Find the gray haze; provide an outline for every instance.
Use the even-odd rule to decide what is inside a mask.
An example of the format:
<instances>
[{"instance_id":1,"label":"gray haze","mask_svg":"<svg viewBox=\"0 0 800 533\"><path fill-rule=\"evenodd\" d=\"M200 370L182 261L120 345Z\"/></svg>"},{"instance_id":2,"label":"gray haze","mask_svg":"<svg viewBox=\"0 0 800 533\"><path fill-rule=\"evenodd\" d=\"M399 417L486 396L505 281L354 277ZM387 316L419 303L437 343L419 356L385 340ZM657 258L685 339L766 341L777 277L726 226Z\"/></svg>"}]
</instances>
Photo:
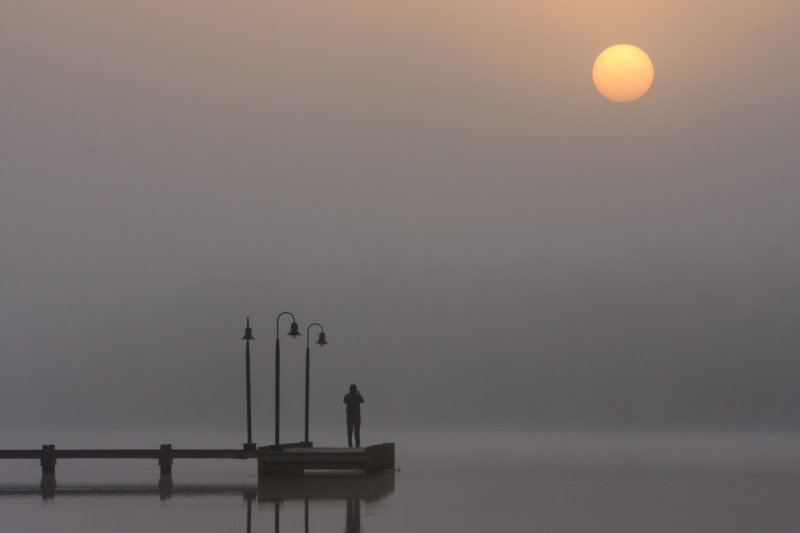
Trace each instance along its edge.
<instances>
[{"instance_id":1,"label":"gray haze","mask_svg":"<svg viewBox=\"0 0 800 533\"><path fill-rule=\"evenodd\" d=\"M593 0L518 2L507 0L274 1L226 0L0 0L0 420L1 428L185 426L244 429L242 329L248 314L254 325L255 427L259 443L271 439L274 318L283 309L325 325L331 345L312 348L313 428L343 425L342 396L354 381L365 395L364 432L370 427L527 428L573 427L794 429L800 425L800 337L799 156L800 4L794 0ZM627 106L607 102L592 88L590 72L595 55L617 41L636 43L652 56L657 73L648 96ZM285 438L300 439L304 341L285 339L283 371Z\"/></svg>"}]
</instances>

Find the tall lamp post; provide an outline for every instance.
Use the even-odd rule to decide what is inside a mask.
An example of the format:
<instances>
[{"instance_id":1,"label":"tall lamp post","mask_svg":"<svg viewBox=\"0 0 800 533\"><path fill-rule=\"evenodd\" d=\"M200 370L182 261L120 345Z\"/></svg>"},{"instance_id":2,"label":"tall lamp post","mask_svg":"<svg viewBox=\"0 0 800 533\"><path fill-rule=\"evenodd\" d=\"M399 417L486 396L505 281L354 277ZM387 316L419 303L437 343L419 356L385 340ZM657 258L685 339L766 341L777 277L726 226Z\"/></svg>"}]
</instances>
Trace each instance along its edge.
<instances>
[{"instance_id":1,"label":"tall lamp post","mask_svg":"<svg viewBox=\"0 0 800 533\"><path fill-rule=\"evenodd\" d=\"M275 446L280 446L280 339L279 337L280 319L285 315L291 316L292 322L288 335L294 338L301 335L295 316L286 310L278 315L276 321L275 367Z\"/></svg>"},{"instance_id":2,"label":"tall lamp post","mask_svg":"<svg viewBox=\"0 0 800 533\"><path fill-rule=\"evenodd\" d=\"M256 447L252 440L251 407L251 383L250 360L250 341L254 339L250 325L250 320L248 316L243 338L241 339L246 341L245 347L246 363L246 396L247 418L247 441L243 447L246 450L254 450Z\"/></svg>"},{"instance_id":3,"label":"tall lamp post","mask_svg":"<svg viewBox=\"0 0 800 533\"><path fill-rule=\"evenodd\" d=\"M327 344L326 335L321 324L314 322L307 327L307 340L305 366L305 437L304 441L307 445L309 442L309 400L310 378L310 331L313 326L319 327L320 331L316 344L323 346Z\"/></svg>"}]
</instances>

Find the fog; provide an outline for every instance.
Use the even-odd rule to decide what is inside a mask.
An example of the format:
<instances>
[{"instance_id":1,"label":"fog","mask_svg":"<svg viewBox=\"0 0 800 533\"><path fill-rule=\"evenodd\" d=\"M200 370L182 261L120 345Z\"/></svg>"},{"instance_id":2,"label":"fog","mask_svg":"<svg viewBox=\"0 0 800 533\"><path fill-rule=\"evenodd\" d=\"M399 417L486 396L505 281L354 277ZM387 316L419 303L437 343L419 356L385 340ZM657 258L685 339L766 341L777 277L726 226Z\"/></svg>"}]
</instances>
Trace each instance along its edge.
<instances>
[{"instance_id":1,"label":"fog","mask_svg":"<svg viewBox=\"0 0 800 533\"><path fill-rule=\"evenodd\" d=\"M288 309L304 327L314 321L324 324L330 345L312 347L312 429L344 424L343 394L353 381L365 395L364 428L447 429L797 429L799 422L800 277L798 156L800 57L796 28L800 7L795 1L435 1L339 2L0 0L0 355L0 425L6 433L21 428L203 427L244 429L244 324L248 315L253 322L254 432L259 443L271 440L275 316ZM590 83L595 54L617 42L635 42L652 56L656 74L653 90L639 102L619 106L601 99ZM291 441L302 437L304 338L291 340L281 323L284 436Z\"/></svg>"}]
</instances>

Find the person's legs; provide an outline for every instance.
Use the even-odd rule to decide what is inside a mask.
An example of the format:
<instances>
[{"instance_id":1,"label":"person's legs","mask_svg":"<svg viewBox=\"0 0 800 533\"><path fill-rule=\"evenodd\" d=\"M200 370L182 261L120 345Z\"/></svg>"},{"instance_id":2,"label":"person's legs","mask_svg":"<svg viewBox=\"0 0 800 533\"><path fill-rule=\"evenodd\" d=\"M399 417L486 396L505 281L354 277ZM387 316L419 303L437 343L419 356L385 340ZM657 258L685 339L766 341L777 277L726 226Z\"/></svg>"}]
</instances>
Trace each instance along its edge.
<instances>
[{"instance_id":1,"label":"person's legs","mask_svg":"<svg viewBox=\"0 0 800 533\"><path fill-rule=\"evenodd\" d=\"M348 443L348 447L352 448L352 440L354 428L354 421L352 417L348 416L347 419L347 429ZM357 443L358 441L358 435L357 438Z\"/></svg>"},{"instance_id":2,"label":"person's legs","mask_svg":"<svg viewBox=\"0 0 800 533\"><path fill-rule=\"evenodd\" d=\"M354 426L355 436L356 447L360 447L360 433L361 417L357 416L353 422L354 422Z\"/></svg>"}]
</instances>

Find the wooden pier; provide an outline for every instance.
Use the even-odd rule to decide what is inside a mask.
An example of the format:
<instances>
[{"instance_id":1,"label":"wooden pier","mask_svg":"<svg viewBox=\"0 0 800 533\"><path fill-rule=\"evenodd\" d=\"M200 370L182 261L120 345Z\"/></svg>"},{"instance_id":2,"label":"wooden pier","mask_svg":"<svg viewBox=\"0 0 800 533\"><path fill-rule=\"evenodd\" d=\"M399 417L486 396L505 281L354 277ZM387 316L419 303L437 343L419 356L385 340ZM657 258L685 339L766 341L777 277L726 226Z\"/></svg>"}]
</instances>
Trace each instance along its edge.
<instances>
[{"instance_id":1,"label":"wooden pier","mask_svg":"<svg viewBox=\"0 0 800 533\"><path fill-rule=\"evenodd\" d=\"M171 476L175 459L225 459L248 460L253 459L257 461L259 479L273 477L302 476L305 471L332 470L353 470L371 474L394 469L395 465L394 443L385 443L361 448L316 448L306 445L271 446L254 449L175 449L169 444L163 444L157 449L58 449L53 445L45 445L39 450L0 450L0 459L39 460L43 476L54 476L58 459L109 459L113 460L140 459L157 460L161 476Z\"/></svg>"}]
</instances>

